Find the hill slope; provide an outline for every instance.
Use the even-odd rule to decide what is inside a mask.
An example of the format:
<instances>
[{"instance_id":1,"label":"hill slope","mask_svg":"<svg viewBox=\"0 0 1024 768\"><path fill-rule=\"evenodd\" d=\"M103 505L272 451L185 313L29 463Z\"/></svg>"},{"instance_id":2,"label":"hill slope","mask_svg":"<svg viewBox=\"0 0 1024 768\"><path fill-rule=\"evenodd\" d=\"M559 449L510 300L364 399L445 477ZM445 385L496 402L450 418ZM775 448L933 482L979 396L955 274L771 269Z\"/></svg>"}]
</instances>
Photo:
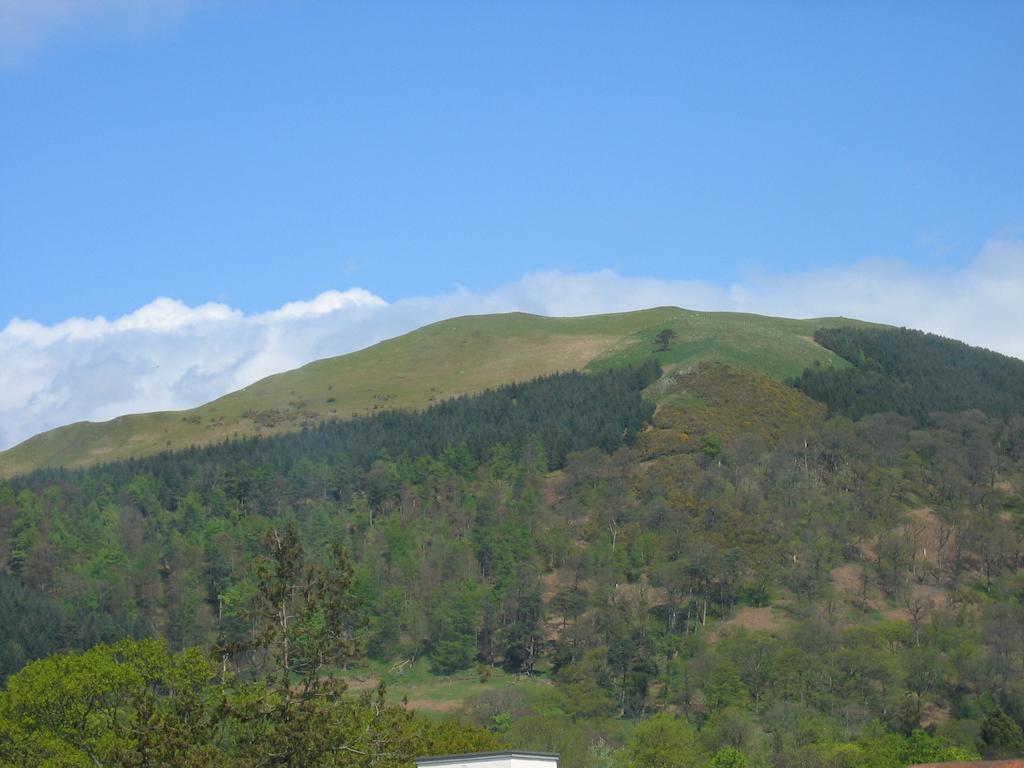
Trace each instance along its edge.
<instances>
[{"instance_id":1,"label":"hill slope","mask_svg":"<svg viewBox=\"0 0 1024 768\"><path fill-rule=\"evenodd\" d=\"M831 412L856 419L872 413L893 412L915 417L922 424L930 412L978 409L990 415L1007 416L1024 413L1024 361L933 334L907 329L857 328L833 328L816 331L815 339L850 362L853 366L842 369L814 367L807 370L793 383L808 395L826 404Z\"/></svg>"},{"instance_id":2,"label":"hill slope","mask_svg":"<svg viewBox=\"0 0 1024 768\"><path fill-rule=\"evenodd\" d=\"M345 669L331 669L365 693L384 681L433 716L456 712L522 749L558 751L563 768L594 766L594 744L625 745L612 761L624 764L655 738L685 745L686 765L709 766L726 745L753 766L892 768L933 760L1019 753L1024 697L1021 590L1024 575L1024 410L931 412L922 422L893 414L827 419L826 405L759 371L711 361L681 366L696 357L688 339L655 356L648 327L633 345L616 345L587 364L593 372L551 375L415 411L392 410L264 439L238 440L79 471L45 470L0 483L0 677L18 671L0 702L0 716L22 712L14 734L39 729L38 707L66 677L24 664L39 655L145 634L204 658L218 648L220 672L197 701L223 702L225 669L235 681L266 672L260 658L281 659L270 647L251 650L252 638L287 637L298 661L328 626L316 596L330 583L347 605L330 625L360 632ZM913 402L933 402L930 340L889 331L907 354L898 355ZM288 627L277 624L278 602L266 602L288 572L300 574ZM950 346L943 370L973 369L974 351ZM715 354L751 354L724 342L721 323ZM877 362L862 338L853 365ZM642 367L609 366L632 355L648 359ZM969 395L999 388L978 376ZM352 570L323 566L350 558Z\"/></svg>"},{"instance_id":3,"label":"hill slope","mask_svg":"<svg viewBox=\"0 0 1024 768\"><path fill-rule=\"evenodd\" d=\"M295 370L272 376L192 410L123 416L104 423L81 422L42 433L0 454L0 476L11 476L44 467L80 467L237 437L282 434L329 419L346 418L392 408L423 408L435 401L541 375L575 369L597 370L622 363L643 361L654 353L656 332L669 327L678 334L668 351L656 354L666 371L708 360L761 371L778 380L795 376L814 363L846 367L846 361L815 343L812 337L817 328L861 324L842 318L795 320L734 313L704 313L668 307L632 312L573 318L551 318L519 313L463 317L443 321L350 354L314 362Z\"/></svg>"}]
</instances>

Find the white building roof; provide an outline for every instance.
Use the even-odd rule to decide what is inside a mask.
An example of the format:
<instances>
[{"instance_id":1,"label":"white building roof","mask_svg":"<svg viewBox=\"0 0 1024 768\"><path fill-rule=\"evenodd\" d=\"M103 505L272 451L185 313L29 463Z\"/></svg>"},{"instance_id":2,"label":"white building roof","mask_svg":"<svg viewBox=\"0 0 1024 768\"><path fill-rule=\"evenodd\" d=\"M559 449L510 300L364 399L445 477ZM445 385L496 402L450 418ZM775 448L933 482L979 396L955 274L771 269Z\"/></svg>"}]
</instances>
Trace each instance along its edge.
<instances>
[{"instance_id":1,"label":"white building roof","mask_svg":"<svg viewBox=\"0 0 1024 768\"><path fill-rule=\"evenodd\" d=\"M420 757L416 759L417 768L557 768L558 755L553 753L533 752L512 750L508 751L489 752Z\"/></svg>"}]
</instances>

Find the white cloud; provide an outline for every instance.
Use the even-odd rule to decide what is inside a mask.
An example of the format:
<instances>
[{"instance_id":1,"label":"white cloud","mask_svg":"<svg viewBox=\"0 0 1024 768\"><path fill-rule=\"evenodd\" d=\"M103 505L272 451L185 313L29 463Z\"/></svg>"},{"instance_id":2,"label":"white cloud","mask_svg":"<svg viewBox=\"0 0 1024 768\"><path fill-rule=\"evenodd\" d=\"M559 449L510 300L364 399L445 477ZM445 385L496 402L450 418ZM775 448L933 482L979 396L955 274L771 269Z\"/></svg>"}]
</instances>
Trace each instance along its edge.
<instances>
[{"instance_id":1,"label":"white cloud","mask_svg":"<svg viewBox=\"0 0 1024 768\"><path fill-rule=\"evenodd\" d=\"M608 269L585 274L551 271L529 274L492 292L480 293L461 288L443 295L407 298L390 304L362 288L325 292L311 300L290 302L273 311L248 315L224 304L212 303L194 307L163 297L115 320L74 318L51 325L15 318L0 333L0 448L5 448L40 431L75 421L108 419L124 413L192 407L269 375L324 357L343 354L434 321L462 314L520 311L549 315L578 315L674 305L701 310L728 310L797 317L841 315L925 329L1024 358L1024 242L990 242L965 270L938 273L897 262L867 261L846 267L749 279L725 287L706 282L623 277Z\"/></svg>"},{"instance_id":2,"label":"white cloud","mask_svg":"<svg viewBox=\"0 0 1024 768\"><path fill-rule=\"evenodd\" d=\"M379 297L361 288L354 288L343 292L335 290L324 292L311 301L297 301L287 303L277 310L266 314L264 318L270 322L288 319L299 319L305 317L315 317L348 308L364 306L383 306L387 303Z\"/></svg>"},{"instance_id":3,"label":"white cloud","mask_svg":"<svg viewBox=\"0 0 1024 768\"><path fill-rule=\"evenodd\" d=\"M917 328L962 340L1024 359L1024 241L990 241L969 266L960 270L937 271L914 268L899 262L875 260L845 267L764 279L732 289L731 305L736 310L810 317L840 314L846 316Z\"/></svg>"},{"instance_id":4,"label":"white cloud","mask_svg":"<svg viewBox=\"0 0 1024 768\"><path fill-rule=\"evenodd\" d=\"M120 36L137 36L179 20L196 0L0 0L0 65L12 65L30 57L52 40L72 31L87 28L100 28Z\"/></svg>"}]
</instances>

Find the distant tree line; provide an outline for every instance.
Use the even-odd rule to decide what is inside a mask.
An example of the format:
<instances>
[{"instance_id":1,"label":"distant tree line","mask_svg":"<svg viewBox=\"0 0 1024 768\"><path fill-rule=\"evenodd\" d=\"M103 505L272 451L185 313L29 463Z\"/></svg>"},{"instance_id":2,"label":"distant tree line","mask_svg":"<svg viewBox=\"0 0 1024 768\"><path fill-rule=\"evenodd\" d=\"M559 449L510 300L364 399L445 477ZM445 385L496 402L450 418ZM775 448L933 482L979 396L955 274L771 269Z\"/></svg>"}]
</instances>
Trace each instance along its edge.
<instances>
[{"instance_id":1,"label":"distant tree line","mask_svg":"<svg viewBox=\"0 0 1024 768\"><path fill-rule=\"evenodd\" d=\"M86 471L42 470L12 480L14 491L57 484L89 487L98 478L118 484L135 475L150 474L178 485L185 474L203 484L218 483L245 494L246 479L232 475L258 465L276 472L288 472L299 460L313 457L331 462L338 474L334 482L343 484L382 456L414 458L446 454L466 470L488 459L495 444L519 448L531 441L543 447L549 469L560 467L569 453L595 446L609 452L632 442L653 413L654 405L641 397L641 391L660 376L660 367L653 361L642 365L618 368L592 375L575 372L557 374L450 399L421 412L389 409L372 416L326 422L298 433L264 438L253 437L226 441L217 445L165 452L153 457L117 462Z\"/></svg>"},{"instance_id":2,"label":"distant tree line","mask_svg":"<svg viewBox=\"0 0 1024 768\"><path fill-rule=\"evenodd\" d=\"M977 409L990 415L1003 417L1024 413L1024 361L943 337L905 328L894 329L841 327L817 330L815 341L852 363L851 367L838 368L818 364L806 370L794 382L794 386L815 399L827 404L831 413L857 419L872 413L894 412L914 417L921 424L930 412L950 412Z\"/></svg>"}]
</instances>

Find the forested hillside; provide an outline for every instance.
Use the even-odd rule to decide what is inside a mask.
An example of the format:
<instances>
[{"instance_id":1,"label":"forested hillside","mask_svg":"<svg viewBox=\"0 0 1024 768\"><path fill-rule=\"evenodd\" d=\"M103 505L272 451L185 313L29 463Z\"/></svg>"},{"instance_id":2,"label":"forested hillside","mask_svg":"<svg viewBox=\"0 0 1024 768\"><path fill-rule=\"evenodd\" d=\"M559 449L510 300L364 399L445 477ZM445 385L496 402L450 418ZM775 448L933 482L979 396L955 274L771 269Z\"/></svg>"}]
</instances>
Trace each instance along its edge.
<instances>
[{"instance_id":1,"label":"forested hillside","mask_svg":"<svg viewBox=\"0 0 1024 768\"><path fill-rule=\"evenodd\" d=\"M565 374L445 402L423 413L387 412L371 418L329 423L302 433L263 440L247 440L106 466L92 471L44 470L0 485L1 557L21 584L3 584L11 612L0 625L14 634L5 645L12 661L0 673L15 670L25 659L51 650L56 637L74 648L125 635L161 634L181 645L211 641L210 611L221 614L265 529L276 520L299 519L321 549L356 528L379 529L393 523L390 513L406 481L443 478L455 486L482 465L497 466L529 450L540 473L562 466L568 453L596 446L611 452L633 440L654 409L639 394L660 372L655 362L644 366L591 375ZM22 605L37 605L34 622L47 622L46 631L21 631ZM340 502L350 520L342 525Z\"/></svg>"},{"instance_id":2,"label":"forested hillside","mask_svg":"<svg viewBox=\"0 0 1024 768\"><path fill-rule=\"evenodd\" d=\"M130 637L160 636L174 653L197 647L214 665L198 668L194 700L131 698L124 708L135 714L150 706L179 731L204 721L218 755L246 760L242 706L266 670L278 680L271 699L338 674L362 689L384 682L428 692L412 706L467 722L454 744L500 743L562 752L565 767L755 766L864 767L1024 752L1024 414L1010 401L989 409L934 408L936 394L918 393L918 411L864 415L856 421L761 372L717 363L675 368L664 378L650 361L641 367L554 376L444 403L422 413L387 413L270 439L239 441L80 471L47 470L0 484L0 603L5 671L17 685L0 696L0 750L60 738L19 713L51 661L16 672L28 658ZM332 641L348 649L314 669L303 660L323 655L297 650L283 668L252 648L273 627L274 559L296 550L310 565L297 630L305 649L325 641L334 599L347 631ZM267 732L288 741L292 721L267 721ZM329 571L344 551L353 567ZM239 681L218 694L217 677Z\"/></svg>"},{"instance_id":3,"label":"forested hillside","mask_svg":"<svg viewBox=\"0 0 1024 768\"><path fill-rule=\"evenodd\" d=\"M930 413L979 409L991 415L1006 417L1024 412L1024 361L939 336L909 329L857 328L822 328L815 333L815 341L852 363L853 367L838 368L816 364L795 380L795 385L810 396L827 404L831 412L856 419L871 413L893 412L915 417L920 424Z\"/></svg>"}]
</instances>

